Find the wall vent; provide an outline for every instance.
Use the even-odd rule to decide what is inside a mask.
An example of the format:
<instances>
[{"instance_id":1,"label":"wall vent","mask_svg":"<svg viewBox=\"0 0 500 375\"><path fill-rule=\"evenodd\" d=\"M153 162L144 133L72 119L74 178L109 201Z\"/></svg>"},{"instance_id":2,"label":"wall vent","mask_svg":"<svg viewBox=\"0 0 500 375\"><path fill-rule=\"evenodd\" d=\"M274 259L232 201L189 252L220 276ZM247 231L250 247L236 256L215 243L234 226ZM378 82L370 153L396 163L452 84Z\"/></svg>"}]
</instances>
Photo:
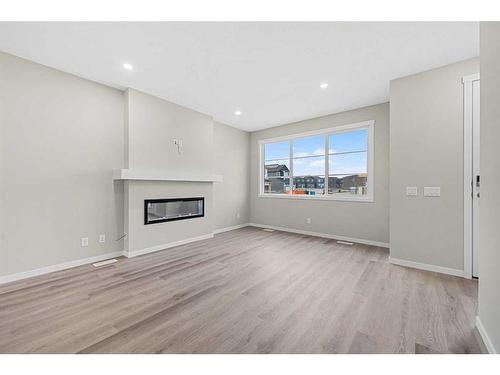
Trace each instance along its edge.
<instances>
[{"instance_id":1,"label":"wall vent","mask_svg":"<svg viewBox=\"0 0 500 375\"><path fill-rule=\"evenodd\" d=\"M115 259L108 259L110 260L106 260L101 262L93 263L94 268L95 267L98 267L110 264L117 262L117 260Z\"/></svg>"},{"instance_id":2,"label":"wall vent","mask_svg":"<svg viewBox=\"0 0 500 375\"><path fill-rule=\"evenodd\" d=\"M339 244L346 245L350 245L350 246L354 244L351 242L344 241L338 240L337 243Z\"/></svg>"}]
</instances>

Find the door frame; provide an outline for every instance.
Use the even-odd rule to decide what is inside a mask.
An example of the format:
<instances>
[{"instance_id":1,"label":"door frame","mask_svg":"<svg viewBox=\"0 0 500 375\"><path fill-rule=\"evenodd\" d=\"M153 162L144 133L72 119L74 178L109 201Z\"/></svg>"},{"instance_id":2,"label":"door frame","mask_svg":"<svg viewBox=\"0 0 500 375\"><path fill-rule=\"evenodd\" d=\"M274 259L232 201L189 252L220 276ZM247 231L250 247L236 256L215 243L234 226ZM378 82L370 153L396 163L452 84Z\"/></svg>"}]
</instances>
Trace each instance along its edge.
<instances>
[{"instance_id":1,"label":"door frame","mask_svg":"<svg viewBox=\"0 0 500 375\"><path fill-rule=\"evenodd\" d=\"M464 193L463 197L464 201L464 221L463 230L464 252L464 277L472 279L473 269L473 211L472 207L473 203L472 199L473 189L473 178L472 174L473 150L472 144L473 140L473 113L472 109L473 99L473 82L480 80L480 73L462 77L463 89L463 105L464 145L463 173L464 181Z\"/></svg>"}]
</instances>

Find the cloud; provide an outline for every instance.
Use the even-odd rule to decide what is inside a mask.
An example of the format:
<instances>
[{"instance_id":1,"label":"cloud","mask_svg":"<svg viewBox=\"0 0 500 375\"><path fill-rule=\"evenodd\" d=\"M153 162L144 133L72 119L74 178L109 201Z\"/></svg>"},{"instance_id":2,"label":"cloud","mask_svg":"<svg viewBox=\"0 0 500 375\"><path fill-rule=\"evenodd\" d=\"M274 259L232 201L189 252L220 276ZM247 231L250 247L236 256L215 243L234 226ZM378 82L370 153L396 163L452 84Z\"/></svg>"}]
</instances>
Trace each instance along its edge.
<instances>
[{"instance_id":1,"label":"cloud","mask_svg":"<svg viewBox=\"0 0 500 375\"><path fill-rule=\"evenodd\" d=\"M320 156L324 155L325 150L324 147L319 147L321 148L317 148L311 152L312 151L294 151L293 153L293 157L295 158L299 158L309 156Z\"/></svg>"},{"instance_id":2,"label":"cloud","mask_svg":"<svg viewBox=\"0 0 500 375\"><path fill-rule=\"evenodd\" d=\"M325 171L325 164L324 157L320 156L321 157L316 157L297 159L294 160L294 176L309 175L324 175Z\"/></svg>"},{"instance_id":3,"label":"cloud","mask_svg":"<svg viewBox=\"0 0 500 375\"><path fill-rule=\"evenodd\" d=\"M338 158L334 157L330 157L329 168L331 174L346 175L358 174L367 172L367 160L363 157L344 157ZM294 169L293 173L295 176L314 175L324 175L325 171L325 158L321 156L317 157L311 157L295 159L293 160Z\"/></svg>"}]
</instances>

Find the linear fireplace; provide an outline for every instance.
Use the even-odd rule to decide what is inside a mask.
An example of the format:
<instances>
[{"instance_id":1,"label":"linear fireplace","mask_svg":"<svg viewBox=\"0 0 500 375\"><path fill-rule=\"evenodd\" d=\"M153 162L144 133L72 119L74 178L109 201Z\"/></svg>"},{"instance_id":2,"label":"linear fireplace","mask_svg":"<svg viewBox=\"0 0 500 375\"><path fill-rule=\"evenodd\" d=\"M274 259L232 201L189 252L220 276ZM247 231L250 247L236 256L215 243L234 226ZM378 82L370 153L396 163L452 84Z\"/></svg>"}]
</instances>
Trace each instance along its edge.
<instances>
[{"instance_id":1,"label":"linear fireplace","mask_svg":"<svg viewBox=\"0 0 500 375\"><path fill-rule=\"evenodd\" d=\"M144 224L146 225L171 221L189 219L204 216L204 197L193 197L191 198L180 198L158 199L148 199L144 200Z\"/></svg>"}]
</instances>

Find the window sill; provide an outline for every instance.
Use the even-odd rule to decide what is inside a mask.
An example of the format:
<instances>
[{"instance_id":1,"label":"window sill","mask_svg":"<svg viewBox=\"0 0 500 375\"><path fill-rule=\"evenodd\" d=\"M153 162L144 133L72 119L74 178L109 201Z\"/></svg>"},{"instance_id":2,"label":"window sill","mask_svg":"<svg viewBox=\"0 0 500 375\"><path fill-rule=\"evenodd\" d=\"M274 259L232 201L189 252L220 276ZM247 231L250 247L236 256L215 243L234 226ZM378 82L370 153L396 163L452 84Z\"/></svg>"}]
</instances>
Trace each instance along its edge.
<instances>
[{"instance_id":1,"label":"window sill","mask_svg":"<svg viewBox=\"0 0 500 375\"><path fill-rule=\"evenodd\" d=\"M278 199L305 200L342 201L349 202L374 203L373 197L368 196L363 198L345 197L325 196L303 195L276 194L259 194L257 198L276 198Z\"/></svg>"}]
</instances>

